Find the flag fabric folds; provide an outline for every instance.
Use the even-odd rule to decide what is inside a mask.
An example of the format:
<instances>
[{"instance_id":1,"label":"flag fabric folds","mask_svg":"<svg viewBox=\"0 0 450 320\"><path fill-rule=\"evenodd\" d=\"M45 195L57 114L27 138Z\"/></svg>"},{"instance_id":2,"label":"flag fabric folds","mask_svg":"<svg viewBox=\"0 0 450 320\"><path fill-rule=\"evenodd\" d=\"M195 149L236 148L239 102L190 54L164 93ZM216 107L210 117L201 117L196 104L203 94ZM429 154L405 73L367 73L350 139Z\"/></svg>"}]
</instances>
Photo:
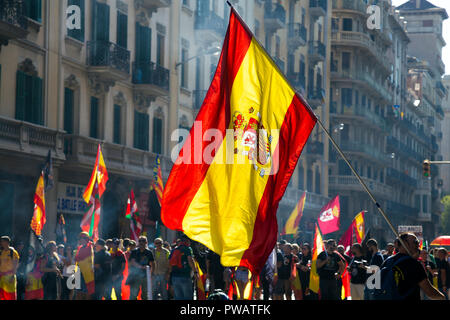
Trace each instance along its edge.
<instances>
[{"instance_id":1,"label":"flag fabric folds","mask_svg":"<svg viewBox=\"0 0 450 320\"><path fill-rule=\"evenodd\" d=\"M164 189L162 177L162 174L159 155L157 155L156 160L156 165L153 170L154 176L153 182L152 183L152 187L155 192L156 193L159 204L161 207L163 193Z\"/></svg>"},{"instance_id":2,"label":"flag fabric folds","mask_svg":"<svg viewBox=\"0 0 450 320\"><path fill-rule=\"evenodd\" d=\"M357 243L361 244L365 236L365 229L364 216L365 210L356 215L352 222L350 226L341 238L338 243L339 245L343 245L345 249L345 254L349 252L353 243L357 242Z\"/></svg>"},{"instance_id":3,"label":"flag fabric folds","mask_svg":"<svg viewBox=\"0 0 450 320\"><path fill-rule=\"evenodd\" d=\"M354 218L353 223L355 231L356 239L359 244L361 244L362 240L364 239L365 233L365 224L364 217L365 211L362 211Z\"/></svg>"},{"instance_id":4,"label":"flag fabric folds","mask_svg":"<svg viewBox=\"0 0 450 320\"><path fill-rule=\"evenodd\" d=\"M97 183L99 198L101 198L106 188L106 184L108 180L108 175L105 164L103 156L101 150L100 143L98 147L96 159L93 171L92 172L90 180L83 194L83 198L87 204L90 202L92 193L93 193L94 187Z\"/></svg>"},{"instance_id":5,"label":"flag fabric folds","mask_svg":"<svg viewBox=\"0 0 450 320\"><path fill-rule=\"evenodd\" d=\"M97 184L95 184L89 203L87 210L85 214L82 219L80 226L83 232L87 232L94 242L99 238L99 233L98 228L100 221L100 217L101 205L100 201L98 188Z\"/></svg>"},{"instance_id":6,"label":"flag fabric folds","mask_svg":"<svg viewBox=\"0 0 450 320\"><path fill-rule=\"evenodd\" d=\"M206 300L206 293L205 289L206 281L206 276L203 272L198 263L195 259L194 262L196 269L198 272L198 277L196 281L197 291L197 300Z\"/></svg>"},{"instance_id":7,"label":"flag fabric folds","mask_svg":"<svg viewBox=\"0 0 450 320\"><path fill-rule=\"evenodd\" d=\"M95 293L95 288L93 263L94 255L93 245L90 240L85 246L79 246L75 258L76 264L80 269L81 275L85 283L88 295L91 295Z\"/></svg>"},{"instance_id":8,"label":"flag fabric folds","mask_svg":"<svg viewBox=\"0 0 450 320\"><path fill-rule=\"evenodd\" d=\"M285 235L290 234L295 235L297 232L301 218L302 218L305 202L306 197L306 193L305 191L296 206L292 212L285 225L281 234L281 235Z\"/></svg>"},{"instance_id":9,"label":"flag fabric folds","mask_svg":"<svg viewBox=\"0 0 450 320\"><path fill-rule=\"evenodd\" d=\"M288 83L275 64L232 8L228 27L217 69L200 111L173 167L163 193L161 216L166 227L184 232L190 238L203 244L221 256L221 263L225 266L241 266L249 268L252 273L258 274L276 243L278 230L276 216L277 208L292 175L304 146L317 120L312 111Z\"/></svg>"},{"instance_id":10,"label":"flag fabric folds","mask_svg":"<svg viewBox=\"0 0 450 320\"><path fill-rule=\"evenodd\" d=\"M314 242L312 254L311 268L310 277L309 289L314 292L318 294L319 292L319 276L317 270L317 259L319 254L325 250L324 244L323 243L323 239L317 224L316 225L315 229Z\"/></svg>"},{"instance_id":11,"label":"flag fabric folds","mask_svg":"<svg viewBox=\"0 0 450 320\"><path fill-rule=\"evenodd\" d=\"M141 234L142 228L142 223L141 219L139 215L137 204L135 200L135 196L133 190L131 190L130 195L128 199L126 213L126 218L130 220L131 238L133 240L137 242Z\"/></svg>"},{"instance_id":12,"label":"flag fabric folds","mask_svg":"<svg viewBox=\"0 0 450 320\"><path fill-rule=\"evenodd\" d=\"M34 199L34 209L33 216L31 222L31 228L37 236L40 236L45 223L46 223L45 202L44 172L41 172L40 178L39 178L35 192Z\"/></svg>"},{"instance_id":13,"label":"flag fabric folds","mask_svg":"<svg viewBox=\"0 0 450 320\"><path fill-rule=\"evenodd\" d=\"M337 196L321 209L318 220L318 224L321 231L323 235L334 232L339 230L339 223L340 211L339 196Z\"/></svg>"}]
</instances>

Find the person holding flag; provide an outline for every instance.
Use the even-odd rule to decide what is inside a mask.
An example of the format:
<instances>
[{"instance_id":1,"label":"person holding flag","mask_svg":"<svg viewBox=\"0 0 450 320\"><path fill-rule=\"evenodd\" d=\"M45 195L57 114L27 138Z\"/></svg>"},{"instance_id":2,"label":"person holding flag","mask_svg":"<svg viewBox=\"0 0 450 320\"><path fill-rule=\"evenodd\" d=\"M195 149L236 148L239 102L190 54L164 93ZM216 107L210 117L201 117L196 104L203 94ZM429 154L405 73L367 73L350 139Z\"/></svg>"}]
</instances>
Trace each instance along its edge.
<instances>
[{"instance_id":1,"label":"person holding flag","mask_svg":"<svg viewBox=\"0 0 450 320\"><path fill-rule=\"evenodd\" d=\"M87 232L88 236L93 238L94 243L99 237L98 227L100 220L100 213L101 207L100 200L106 188L106 184L108 180L108 175L102 153L100 143L98 147L96 159L93 171L89 182L83 194L83 198L89 205L87 210L83 218L80 226L83 232Z\"/></svg>"},{"instance_id":2,"label":"person holding flag","mask_svg":"<svg viewBox=\"0 0 450 320\"><path fill-rule=\"evenodd\" d=\"M282 232L281 231L281 235L296 235L297 233L301 218L302 218L305 202L306 196L306 192L304 192L302 196L292 212L285 225Z\"/></svg>"},{"instance_id":3,"label":"person holding flag","mask_svg":"<svg viewBox=\"0 0 450 320\"><path fill-rule=\"evenodd\" d=\"M0 300L17 300L17 290L16 292L17 284L16 274L18 267L19 259L19 255L17 251L12 247L10 245L11 239L7 236L1 236L0 241Z\"/></svg>"},{"instance_id":4,"label":"person holding flag","mask_svg":"<svg viewBox=\"0 0 450 320\"><path fill-rule=\"evenodd\" d=\"M90 300L95 293L94 261L94 247L89 235L87 232L84 231L79 234L79 246L75 257L75 261L77 266L80 270L81 284L81 288L77 290L76 300Z\"/></svg>"},{"instance_id":5,"label":"person holding flag","mask_svg":"<svg viewBox=\"0 0 450 320\"><path fill-rule=\"evenodd\" d=\"M131 238L133 240L137 242L138 241L141 234L142 228L142 223L138 210L137 204L135 200L135 196L133 190L131 190L130 195L127 202L126 217L126 218L130 220Z\"/></svg>"},{"instance_id":6,"label":"person holding flag","mask_svg":"<svg viewBox=\"0 0 450 320\"><path fill-rule=\"evenodd\" d=\"M318 219L318 225L323 235L325 235L339 230L340 224L340 207L339 196L337 196L321 209Z\"/></svg>"},{"instance_id":7,"label":"person holding flag","mask_svg":"<svg viewBox=\"0 0 450 320\"><path fill-rule=\"evenodd\" d=\"M323 237L316 223L315 228L314 243L313 247L310 272L309 290L314 293L320 295L320 278L318 268L318 256L324 252L325 252Z\"/></svg>"},{"instance_id":8,"label":"person holding flag","mask_svg":"<svg viewBox=\"0 0 450 320\"><path fill-rule=\"evenodd\" d=\"M320 279L320 284L321 300L341 300L341 289L340 282L341 278L344 273L345 269L345 264L343 260L340 255L336 251L337 248L335 239L331 239L326 242L326 250L320 253L317 258L317 268Z\"/></svg>"}]
</instances>

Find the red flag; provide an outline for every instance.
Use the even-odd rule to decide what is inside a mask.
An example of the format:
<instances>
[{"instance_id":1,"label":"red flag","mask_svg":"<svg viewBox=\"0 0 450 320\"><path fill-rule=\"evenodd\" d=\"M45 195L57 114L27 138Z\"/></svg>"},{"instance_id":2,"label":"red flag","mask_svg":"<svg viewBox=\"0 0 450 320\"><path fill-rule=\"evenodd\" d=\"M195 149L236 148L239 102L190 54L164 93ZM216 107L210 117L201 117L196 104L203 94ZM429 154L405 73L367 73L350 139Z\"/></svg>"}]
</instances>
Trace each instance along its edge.
<instances>
[{"instance_id":1,"label":"red flag","mask_svg":"<svg viewBox=\"0 0 450 320\"><path fill-rule=\"evenodd\" d=\"M40 236L44 225L46 223L45 200L44 176L44 174L42 171L35 191L34 200L34 209L33 216L31 222L31 228L37 236Z\"/></svg>"},{"instance_id":2,"label":"red flag","mask_svg":"<svg viewBox=\"0 0 450 320\"><path fill-rule=\"evenodd\" d=\"M323 235L334 232L339 230L339 221L340 211L339 196L336 196L333 200L329 202L326 206L322 208L320 215L319 213L318 224L320 229Z\"/></svg>"},{"instance_id":3,"label":"red flag","mask_svg":"<svg viewBox=\"0 0 450 320\"><path fill-rule=\"evenodd\" d=\"M130 196L129 196L127 204L126 214L126 218L130 220L131 238L132 240L137 241L138 241L140 235L142 230L142 222L138 212L138 209L133 190L131 190Z\"/></svg>"},{"instance_id":4,"label":"red flag","mask_svg":"<svg viewBox=\"0 0 450 320\"><path fill-rule=\"evenodd\" d=\"M345 252L347 255L350 250L351 252L351 247L354 242L353 239L354 231L353 233L354 226L353 221L352 223L345 233L343 235L339 241L338 243L339 245L343 245L345 249Z\"/></svg>"}]
</instances>

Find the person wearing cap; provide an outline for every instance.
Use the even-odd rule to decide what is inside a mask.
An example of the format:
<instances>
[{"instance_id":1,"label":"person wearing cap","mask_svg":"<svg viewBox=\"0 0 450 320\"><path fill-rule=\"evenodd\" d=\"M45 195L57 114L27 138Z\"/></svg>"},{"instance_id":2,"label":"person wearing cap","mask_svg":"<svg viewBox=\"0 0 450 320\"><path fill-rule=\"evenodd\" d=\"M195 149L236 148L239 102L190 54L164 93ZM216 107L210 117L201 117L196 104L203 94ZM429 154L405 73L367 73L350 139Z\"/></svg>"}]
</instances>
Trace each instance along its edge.
<instances>
[{"instance_id":1,"label":"person wearing cap","mask_svg":"<svg viewBox=\"0 0 450 320\"><path fill-rule=\"evenodd\" d=\"M113 287L117 300L122 300L122 293L121 291L122 287L122 283L124 276L124 272L126 264L126 260L125 255L122 250L119 249L120 244L120 240L118 238L114 238L111 242L111 249L112 271L112 281L109 283L107 291L107 298L109 301Z\"/></svg>"},{"instance_id":2,"label":"person wearing cap","mask_svg":"<svg viewBox=\"0 0 450 320\"><path fill-rule=\"evenodd\" d=\"M14 248L10 247L11 239L7 236L2 236L0 239L0 247L1 251L0 256L0 300L17 300L17 291L16 293L17 283L16 274L18 266L19 260L19 254Z\"/></svg>"},{"instance_id":3,"label":"person wearing cap","mask_svg":"<svg viewBox=\"0 0 450 320\"><path fill-rule=\"evenodd\" d=\"M129 273L127 281L127 285L130 285L130 300L136 300L140 290L141 290L141 300L147 300L148 296L147 297L148 291L147 284L146 269L147 265L151 267L151 272L154 273L154 257L151 251L147 246L147 237L141 235L138 240L138 248L134 249L130 255L129 264Z\"/></svg>"},{"instance_id":4,"label":"person wearing cap","mask_svg":"<svg viewBox=\"0 0 450 320\"><path fill-rule=\"evenodd\" d=\"M94 263L95 285L95 300L101 300L104 296L106 299L107 295L106 289L111 280L111 257L110 253L106 249L106 242L102 239L98 239L95 245Z\"/></svg>"}]
</instances>

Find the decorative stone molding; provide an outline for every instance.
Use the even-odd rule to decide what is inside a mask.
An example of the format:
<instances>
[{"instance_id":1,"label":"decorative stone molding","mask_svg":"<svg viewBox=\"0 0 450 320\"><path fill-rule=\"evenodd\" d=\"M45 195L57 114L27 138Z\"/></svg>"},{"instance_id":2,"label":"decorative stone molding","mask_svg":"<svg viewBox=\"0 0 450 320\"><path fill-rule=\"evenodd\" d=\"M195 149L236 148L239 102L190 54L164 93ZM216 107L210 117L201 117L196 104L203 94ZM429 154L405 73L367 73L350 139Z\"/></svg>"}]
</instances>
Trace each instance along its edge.
<instances>
[{"instance_id":1,"label":"decorative stone molding","mask_svg":"<svg viewBox=\"0 0 450 320\"><path fill-rule=\"evenodd\" d=\"M18 70L19 70L34 77L36 77L38 76L38 72L35 65L34 65L32 60L28 58L25 59L25 60L18 64Z\"/></svg>"},{"instance_id":2,"label":"decorative stone molding","mask_svg":"<svg viewBox=\"0 0 450 320\"><path fill-rule=\"evenodd\" d=\"M116 105L125 106L127 105L127 101L126 98L122 92L118 92L113 98L113 103Z\"/></svg>"},{"instance_id":3,"label":"decorative stone molding","mask_svg":"<svg viewBox=\"0 0 450 320\"><path fill-rule=\"evenodd\" d=\"M154 102L156 98L153 96L147 95L141 92L135 92L134 95L133 99L135 107L138 111L143 112L147 112L148 108L149 109L151 102Z\"/></svg>"},{"instance_id":4,"label":"decorative stone molding","mask_svg":"<svg viewBox=\"0 0 450 320\"><path fill-rule=\"evenodd\" d=\"M64 80L64 86L71 89L75 89L79 88L80 85L75 75L71 74Z\"/></svg>"},{"instance_id":5,"label":"decorative stone molding","mask_svg":"<svg viewBox=\"0 0 450 320\"><path fill-rule=\"evenodd\" d=\"M117 9L121 11L126 14L128 14L128 4L120 0L116 0L116 5Z\"/></svg>"},{"instance_id":6,"label":"decorative stone molding","mask_svg":"<svg viewBox=\"0 0 450 320\"><path fill-rule=\"evenodd\" d=\"M115 84L115 81L102 79L97 75L95 74L90 74L88 75L88 79L89 89L96 95L100 95L105 94L110 91L109 90L111 86L112 88Z\"/></svg>"},{"instance_id":7,"label":"decorative stone molding","mask_svg":"<svg viewBox=\"0 0 450 320\"><path fill-rule=\"evenodd\" d=\"M142 11L136 15L136 21L143 26L149 26L149 19L148 19L146 14Z\"/></svg>"},{"instance_id":8,"label":"decorative stone molding","mask_svg":"<svg viewBox=\"0 0 450 320\"><path fill-rule=\"evenodd\" d=\"M182 117L180 119L180 126L184 128L186 128L190 127L189 122L189 121L186 115L182 115Z\"/></svg>"},{"instance_id":9,"label":"decorative stone molding","mask_svg":"<svg viewBox=\"0 0 450 320\"><path fill-rule=\"evenodd\" d=\"M147 8L149 7L144 6L144 1L142 0L134 0L134 6L136 10L136 11L141 10L146 11L150 20L152 15L152 14L156 12L157 11L157 7L153 7Z\"/></svg>"},{"instance_id":10,"label":"decorative stone molding","mask_svg":"<svg viewBox=\"0 0 450 320\"><path fill-rule=\"evenodd\" d=\"M164 113L161 107L158 107L154 112L154 117L156 118L163 119L164 117Z\"/></svg>"}]
</instances>

